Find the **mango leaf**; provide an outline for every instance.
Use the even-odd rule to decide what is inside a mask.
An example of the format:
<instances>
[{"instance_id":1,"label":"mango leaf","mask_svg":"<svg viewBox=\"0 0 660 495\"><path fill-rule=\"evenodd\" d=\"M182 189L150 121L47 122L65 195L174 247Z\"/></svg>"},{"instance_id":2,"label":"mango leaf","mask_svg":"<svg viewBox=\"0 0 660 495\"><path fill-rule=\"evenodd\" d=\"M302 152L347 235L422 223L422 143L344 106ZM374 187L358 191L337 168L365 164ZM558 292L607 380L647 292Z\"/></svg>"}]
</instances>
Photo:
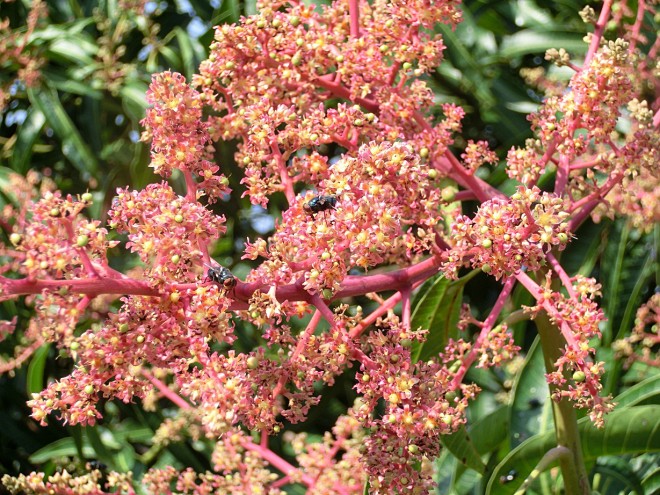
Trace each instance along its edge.
<instances>
[{"instance_id":1,"label":"mango leaf","mask_svg":"<svg viewBox=\"0 0 660 495\"><path fill-rule=\"evenodd\" d=\"M635 311L641 302L640 285L649 277L653 275L652 266L656 255L654 251L653 239L651 235L640 236L623 222L615 222L608 233L608 241L601 262L603 277L607 282L603 287L603 307L608 318L603 334L603 342L608 343L615 339L621 338L631 329Z\"/></svg>"},{"instance_id":2,"label":"mango leaf","mask_svg":"<svg viewBox=\"0 0 660 495\"><path fill-rule=\"evenodd\" d=\"M27 91L30 102L44 114L49 125L60 140L62 152L79 171L86 176L90 173L96 178L98 170L97 160L83 139L69 116L62 105L55 90L44 85L38 90L29 88Z\"/></svg>"},{"instance_id":3,"label":"mango leaf","mask_svg":"<svg viewBox=\"0 0 660 495\"><path fill-rule=\"evenodd\" d=\"M644 488L644 494L660 493L660 467L656 466L654 470L642 480L642 484Z\"/></svg>"},{"instance_id":4,"label":"mango leaf","mask_svg":"<svg viewBox=\"0 0 660 495\"><path fill-rule=\"evenodd\" d=\"M44 389L44 370L50 347L50 344L46 343L39 347L30 361L28 368L26 384L28 397L29 395L40 392Z\"/></svg>"},{"instance_id":5,"label":"mango leaf","mask_svg":"<svg viewBox=\"0 0 660 495\"><path fill-rule=\"evenodd\" d=\"M432 278L423 285L415 298L411 324L412 329L424 328L430 330L424 343L413 342L411 357L413 362L429 359L443 351L449 338L455 338L457 333L457 324L460 314L464 285L480 271L475 269L467 275L456 281L449 280L440 275Z\"/></svg>"},{"instance_id":6,"label":"mango leaf","mask_svg":"<svg viewBox=\"0 0 660 495\"><path fill-rule=\"evenodd\" d=\"M640 404L653 404L660 405L660 374L656 374L637 384L623 392L614 399L618 407L628 406L632 406Z\"/></svg>"},{"instance_id":7,"label":"mango leaf","mask_svg":"<svg viewBox=\"0 0 660 495\"><path fill-rule=\"evenodd\" d=\"M602 458L594 468L592 472L594 476L594 483L593 490L604 493L623 493L630 494L645 495L644 489L642 485L642 480L631 464L629 460L624 458L611 456Z\"/></svg>"},{"instance_id":8,"label":"mango leaf","mask_svg":"<svg viewBox=\"0 0 660 495\"><path fill-rule=\"evenodd\" d=\"M538 337L532 345L521 368L516 374L516 380L512 389L513 401L511 409L511 416L510 445L514 448L540 431L541 421L545 403L549 395L549 391L545 375L545 368L542 351Z\"/></svg>"},{"instance_id":9,"label":"mango leaf","mask_svg":"<svg viewBox=\"0 0 660 495\"><path fill-rule=\"evenodd\" d=\"M478 474L486 476L489 468L483 461L482 457L496 450L507 438L509 427L509 406L501 406L469 426L466 432L463 428L453 435L442 437L442 443L451 454L455 457L457 462L452 463L453 469L452 478L458 486L466 487L475 485L481 477L474 477Z\"/></svg>"},{"instance_id":10,"label":"mango leaf","mask_svg":"<svg viewBox=\"0 0 660 495\"><path fill-rule=\"evenodd\" d=\"M146 92L148 88L147 84L138 80L130 80L120 88L120 94L122 101L122 107L132 120L141 120L145 115L145 111L148 105L146 99Z\"/></svg>"},{"instance_id":11,"label":"mango leaf","mask_svg":"<svg viewBox=\"0 0 660 495\"><path fill-rule=\"evenodd\" d=\"M103 98L104 93L90 84L87 80L90 74L88 73L96 66L85 66L84 68L70 69L65 72L46 69L42 71L43 76L48 82L51 87L65 93L91 97L99 100Z\"/></svg>"},{"instance_id":12,"label":"mango leaf","mask_svg":"<svg viewBox=\"0 0 660 495\"><path fill-rule=\"evenodd\" d=\"M71 36L67 38L61 38L54 40L51 44L47 53L49 58L65 65L73 64L76 65L95 65L94 57L99 47L85 37L79 36Z\"/></svg>"},{"instance_id":13,"label":"mango leaf","mask_svg":"<svg viewBox=\"0 0 660 495\"><path fill-rule=\"evenodd\" d=\"M67 437L55 441L33 453L30 457L30 462L37 464L42 464L48 461L61 459L64 457L76 457L79 453L73 438ZM89 445L85 445L82 450L82 452L85 458L94 458L94 451Z\"/></svg>"},{"instance_id":14,"label":"mango leaf","mask_svg":"<svg viewBox=\"0 0 660 495\"><path fill-rule=\"evenodd\" d=\"M445 435L441 437L441 442L457 459L460 463L482 474L484 473L486 466L482 459L465 427L463 425L459 430L449 435Z\"/></svg>"},{"instance_id":15,"label":"mango leaf","mask_svg":"<svg viewBox=\"0 0 660 495\"><path fill-rule=\"evenodd\" d=\"M184 75L187 81L191 81L193 75L196 70L197 66L190 37L189 37L188 33L179 27L175 27L174 31L178 44L184 70Z\"/></svg>"},{"instance_id":16,"label":"mango leaf","mask_svg":"<svg viewBox=\"0 0 660 495\"><path fill-rule=\"evenodd\" d=\"M506 58L518 57L531 54L544 54L547 49L552 48L563 48L572 53L577 54L585 53L587 46L582 39L585 34L581 33L558 32L554 31L539 32L535 30L523 30L504 38L501 47L499 55Z\"/></svg>"},{"instance_id":17,"label":"mango leaf","mask_svg":"<svg viewBox=\"0 0 660 495\"><path fill-rule=\"evenodd\" d=\"M582 418L578 423L585 461L594 460L600 456L629 454L660 451L660 406L646 405L618 409L609 414L602 429L597 429L588 418ZM545 453L556 446L555 431L549 431L532 437L509 453L494 470L488 482L486 495L507 495L515 492L536 466ZM507 474L514 471L518 474L513 482L505 483Z\"/></svg>"},{"instance_id":18,"label":"mango leaf","mask_svg":"<svg viewBox=\"0 0 660 495\"><path fill-rule=\"evenodd\" d=\"M110 449L106 446L101 437L99 428L95 427L83 427L83 437L86 438L96 454L93 456L109 466L110 468L115 469L114 457Z\"/></svg>"},{"instance_id":19,"label":"mango leaf","mask_svg":"<svg viewBox=\"0 0 660 495\"><path fill-rule=\"evenodd\" d=\"M30 169L31 159L34 150L34 146L38 140L46 120L44 114L34 107L29 107L26 118L16 131L16 139L10 160L11 168L18 173L24 174Z\"/></svg>"}]
</instances>

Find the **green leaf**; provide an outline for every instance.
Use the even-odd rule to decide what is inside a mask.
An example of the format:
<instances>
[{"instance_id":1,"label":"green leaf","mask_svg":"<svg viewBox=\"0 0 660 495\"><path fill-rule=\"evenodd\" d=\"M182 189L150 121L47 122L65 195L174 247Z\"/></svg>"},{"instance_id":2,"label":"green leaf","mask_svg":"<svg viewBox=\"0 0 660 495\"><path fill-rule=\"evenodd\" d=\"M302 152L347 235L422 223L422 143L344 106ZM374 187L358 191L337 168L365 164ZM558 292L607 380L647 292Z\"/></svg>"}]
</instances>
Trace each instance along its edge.
<instances>
[{"instance_id":1,"label":"green leaf","mask_svg":"<svg viewBox=\"0 0 660 495\"><path fill-rule=\"evenodd\" d=\"M607 227L605 222L598 224L587 222L578 229L575 234L576 238L571 240L566 249L561 254L561 259L562 265L568 274L573 274L578 273L586 277L592 276L592 273L604 246L603 241L603 232Z\"/></svg>"},{"instance_id":2,"label":"green leaf","mask_svg":"<svg viewBox=\"0 0 660 495\"><path fill-rule=\"evenodd\" d=\"M109 449L105 445L100 436L100 431L98 427L85 427L83 430L84 437L88 440L95 453L94 457L106 464L113 469L115 469L114 457Z\"/></svg>"},{"instance_id":3,"label":"green leaf","mask_svg":"<svg viewBox=\"0 0 660 495\"><path fill-rule=\"evenodd\" d=\"M174 67L181 67L181 59L179 55L176 51L171 48L167 46L161 46L159 49L159 53L163 56L169 66Z\"/></svg>"},{"instance_id":4,"label":"green leaf","mask_svg":"<svg viewBox=\"0 0 660 495\"><path fill-rule=\"evenodd\" d=\"M98 172L98 164L95 157L83 139L62 105L55 90L45 85L38 90L29 88L27 92L31 103L39 109L45 116L48 124L61 141L62 152L83 175L84 180L89 173L95 178Z\"/></svg>"},{"instance_id":5,"label":"green leaf","mask_svg":"<svg viewBox=\"0 0 660 495\"><path fill-rule=\"evenodd\" d=\"M132 120L139 120L145 117L145 111L148 106L146 98L146 93L148 89L148 85L142 81L136 80L131 80L121 87L119 94L122 100L122 106L124 111L129 115Z\"/></svg>"},{"instance_id":6,"label":"green leaf","mask_svg":"<svg viewBox=\"0 0 660 495\"><path fill-rule=\"evenodd\" d=\"M458 493L470 493L471 488L478 484L479 478L477 474L487 475L488 467L482 460L483 456L495 451L507 438L509 427L509 406L500 406L469 426L466 433L464 429L453 435L440 438L447 449L445 453L449 452L457 462L450 462L445 456L439 461L438 468L442 467L444 477L452 479ZM451 465L451 474L448 470ZM466 467L472 469L466 471Z\"/></svg>"},{"instance_id":7,"label":"green leaf","mask_svg":"<svg viewBox=\"0 0 660 495\"><path fill-rule=\"evenodd\" d=\"M541 421L544 409L544 404L548 401L549 390L545 375L545 368L542 350L538 338L536 338L529 351L521 368L516 374L516 380L512 390L513 400L511 410L511 418L510 443L512 447L517 446L540 431Z\"/></svg>"},{"instance_id":8,"label":"green leaf","mask_svg":"<svg viewBox=\"0 0 660 495\"><path fill-rule=\"evenodd\" d=\"M469 434L475 449L481 456L496 450L506 439L510 426L510 415L509 406L503 405L474 423L468 429Z\"/></svg>"},{"instance_id":9,"label":"green leaf","mask_svg":"<svg viewBox=\"0 0 660 495\"><path fill-rule=\"evenodd\" d=\"M641 479L631 465L630 460L619 457L602 457L598 462L592 471L594 478L594 483L593 490L605 493L620 493L645 495Z\"/></svg>"},{"instance_id":10,"label":"green leaf","mask_svg":"<svg viewBox=\"0 0 660 495\"><path fill-rule=\"evenodd\" d=\"M541 32L530 30L523 30L504 38L501 47L499 55L506 58L513 58L531 54L540 55L544 54L547 49L554 48L563 48L573 54L582 54L586 52L587 44L582 40L584 33L552 32L554 31Z\"/></svg>"},{"instance_id":11,"label":"green leaf","mask_svg":"<svg viewBox=\"0 0 660 495\"><path fill-rule=\"evenodd\" d=\"M189 37L188 33L179 27L174 29L179 47L184 73L186 80L190 82L197 68L197 64L194 57L194 53L190 37Z\"/></svg>"},{"instance_id":12,"label":"green leaf","mask_svg":"<svg viewBox=\"0 0 660 495\"><path fill-rule=\"evenodd\" d=\"M657 374L635 385L622 393L615 398L615 402L617 403L617 407L634 406L642 403L646 404L651 403L656 404L660 404L660 374Z\"/></svg>"},{"instance_id":13,"label":"green leaf","mask_svg":"<svg viewBox=\"0 0 660 495\"><path fill-rule=\"evenodd\" d=\"M590 461L605 455L618 455L660 451L660 406L648 405L618 409L609 414L602 429L597 429L588 418L582 418L578 423L585 461ZM551 431L532 437L509 453L498 465L489 479L486 491L486 495L500 495L513 494L534 469L545 453L556 446L555 432ZM502 484L500 478L514 469L518 474L514 482Z\"/></svg>"},{"instance_id":14,"label":"green leaf","mask_svg":"<svg viewBox=\"0 0 660 495\"><path fill-rule=\"evenodd\" d=\"M90 83L85 81L87 74L84 74L85 69L90 69L90 66L86 66L84 69L68 70L64 74L63 72L46 69L43 72L45 79L47 79L50 86L64 93L91 97L99 100L103 98L104 94L103 92L93 87Z\"/></svg>"},{"instance_id":15,"label":"green leaf","mask_svg":"<svg viewBox=\"0 0 660 495\"><path fill-rule=\"evenodd\" d=\"M643 489L645 494L655 494L660 493L660 467L656 467L653 471L642 480Z\"/></svg>"},{"instance_id":16,"label":"green leaf","mask_svg":"<svg viewBox=\"0 0 660 495\"><path fill-rule=\"evenodd\" d=\"M421 328L430 330L424 343L414 342L411 355L413 362L424 360L437 355L444 350L449 338L454 338L457 334L457 327L462 301L463 289L466 283L477 274L479 270L475 270L456 281L449 280L440 275L433 277L423 285L415 298L411 324L413 330Z\"/></svg>"},{"instance_id":17,"label":"green leaf","mask_svg":"<svg viewBox=\"0 0 660 495\"><path fill-rule=\"evenodd\" d=\"M79 453L73 438L69 437L66 437L53 442L33 453L29 458L30 462L37 464L41 464L53 460L61 459L64 457L76 457ZM83 455L87 458L94 458L94 450L86 444L83 448Z\"/></svg>"},{"instance_id":18,"label":"green leaf","mask_svg":"<svg viewBox=\"0 0 660 495\"><path fill-rule=\"evenodd\" d=\"M95 60L94 56L98 50L97 46L82 36L68 36L70 37L57 39L52 42L47 52L48 58L54 61L67 65L71 64L76 65L95 65Z\"/></svg>"},{"instance_id":19,"label":"green leaf","mask_svg":"<svg viewBox=\"0 0 660 495\"><path fill-rule=\"evenodd\" d=\"M485 472L486 466L482 459L465 427L463 425L459 430L449 435L442 435L441 440L442 444L453 454L460 463L482 474Z\"/></svg>"},{"instance_id":20,"label":"green leaf","mask_svg":"<svg viewBox=\"0 0 660 495\"><path fill-rule=\"evenodd\" d=\"M46 343L37 349L32 358L28 367L26 385L28 397L32 394L41 392L44 388L45 379L44 378L44 370L50 347L50 344Z\"/></svg>"},{"instance_id":21,"label":"green leaf","mask_svg":"<svg viewBox=\"0 0 660 495\"><path fill-rule=\"evenodd\" d=\"M18 128L16 134L16 139L10 160L10 163L13 170L24 175L29 170L34 149L34 146L38 140L46 120L44 114L34 107L30 107L27 111L27 115L25 120Z\"/></svg>"}]
</instances>

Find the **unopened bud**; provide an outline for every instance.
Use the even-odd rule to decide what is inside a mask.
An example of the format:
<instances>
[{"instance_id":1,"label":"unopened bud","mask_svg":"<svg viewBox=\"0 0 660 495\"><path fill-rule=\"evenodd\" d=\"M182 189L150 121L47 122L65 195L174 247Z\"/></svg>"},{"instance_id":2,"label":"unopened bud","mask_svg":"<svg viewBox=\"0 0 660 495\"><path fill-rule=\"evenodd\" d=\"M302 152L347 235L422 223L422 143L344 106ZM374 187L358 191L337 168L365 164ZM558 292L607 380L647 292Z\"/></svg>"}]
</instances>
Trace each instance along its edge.
<instances>
[{"instance_id":1,"label":"unopened bud","mask_svg":"<svg viewBox=\"0 0 660 495\"><path fill-rule=\"evenodd\" d=\"M76 243L78 247L82 247L86 246L89 242L89 238L88 236L83 234L78 236Z\"/></svg>"},{"instance_id":2,"label":"unopened bud","mask_svg":"<svg viewBox=\"0 0 660 495\"><path fill-rule=\"evenodd\" d=\"M257 368L259 364L259 359L255 356L251 356L247 359L246 363L248 368L249 369L253 370Z\"/></svg>"},{"instance_id":3,"label":"unopened bud","mask_svg":"<svg viewBox=\"0 0 660 495\"><path fill-rule=\"evenodd\" d=\"M579 370L573 373L573 380L577 383L581 383L585 381L586 377L585 373L583 371L579 371Z\"/></svg>"},{"instance_id":4,"label":"unopened bud","mask_svg":"<svg viewBox=\"0 0 660 495\"><path fill-rule=\"evenodd\" d=\"M10 235L9 239L11 243L15 246L17 246L22 243L23 238L21 234L15 232Z\"/></svg>"}]
</instances>

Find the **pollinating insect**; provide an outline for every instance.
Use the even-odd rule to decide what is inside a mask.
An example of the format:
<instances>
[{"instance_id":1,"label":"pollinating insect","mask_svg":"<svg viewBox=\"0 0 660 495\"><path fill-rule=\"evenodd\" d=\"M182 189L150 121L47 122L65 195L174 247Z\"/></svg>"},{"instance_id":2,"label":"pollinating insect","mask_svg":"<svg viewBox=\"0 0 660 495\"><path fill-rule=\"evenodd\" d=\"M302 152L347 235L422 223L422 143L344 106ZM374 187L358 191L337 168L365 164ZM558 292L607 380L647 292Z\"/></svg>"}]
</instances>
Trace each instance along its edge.
<instances>
[{"instance_id":1,"label":"pollinating insect","mask_svg":"<svg viewBox=\"0 0 660 495\"><path fill-rule=\"evenodd\" d=\"M516 479L516 478L518 474L516 470L512 468L506 475L502 475L499 480L501 484L504 484L509 483Z\"/></svg>"},{"instance_id":2,"label":"pollinating insect","mask_svg":"<svg viewBox=\"0 0 660 495\"><path fill-rule=\"evenodd\" d=\"M303 209L308 213L314 216L314 214L332 209L334 209L337 203L337 197L333 195L319 195L314 197L308 202L303 205Z\"/></svg>"},{"instance_id":3,"label":"pollinating insect","mask_svg":"<svg viewBox=\"0 0 660 495\"><path fill-rule=\"evenodd\" d=\"M224 267L220 266L218 267L209 267L207 274L208 279L224 287L225 289L230 290L234 288L237 284L237 279L233 275L230 270Z\"/></svg>"}]
</instances>

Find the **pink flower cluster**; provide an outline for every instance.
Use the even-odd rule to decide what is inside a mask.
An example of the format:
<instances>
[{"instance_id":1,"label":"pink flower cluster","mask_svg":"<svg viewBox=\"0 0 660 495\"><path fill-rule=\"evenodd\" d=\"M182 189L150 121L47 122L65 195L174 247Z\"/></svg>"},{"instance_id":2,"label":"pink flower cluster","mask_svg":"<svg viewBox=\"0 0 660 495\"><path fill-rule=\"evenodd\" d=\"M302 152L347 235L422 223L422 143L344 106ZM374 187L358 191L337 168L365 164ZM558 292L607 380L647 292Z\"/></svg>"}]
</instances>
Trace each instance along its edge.
<instances>
[{"instance_id":1,"label":"pink flower cluster","mask_svg":"<svg viewBox=\"0 0 660 495\"><path fill-rule=\"evenodd\" d=\"M593 50L571 81L571 90L547 99L531 121L539 139L508 153L508 174L522 183L510 198L481 181L475 171L497 159L484 142L469 142L460 160L448 151L464 111L447 103L439 120L432 116L433 94L422 77L440 62L445 45L433 30L438 21L454 25L460 16L453 2L369 2L336 2L318 9L301 3L272 2L236 25L218 27L209 57L189 85L180 74L165 72L152 78L144 138L152 141L152 167L165 178L180 173L187 189L181 196L165 181L140 190L118 189L108 216L109 227L129 237L125 247L139 257L140 267L124 275L109 267L106 251L118 245L98 223L82 216L93 195L72 198L50 191L28 206L9 227L11 244L2 253L12 260L3 270L19 276L0 278L3 299L27 294L37 304L28 353L44 342L55 342L76 361L72 374L50 385L30 402L34 418L44 424L52 412L70 424L92 425L102 416L97 407L100 399L143 400L147 405L164 396L180 408L182 415L164 425L156 440L164 443L185 434L216 439L213 474L155 468L144 476L145 487L153 493L247 492L282 493L286 484L301 483L312 493L360 493L368 479L372 493L429 493L432 488L432 461L440 451L439 435L452 433L465 423L468 404L480 390L463 380L470 366L498 366L519 352L505 323L497 324L516 283L522 284L535 299L530 318L546 312L566 347L547 376L555 399L567 398L586 409L599 427L612 403L600 395L603 368L588 341L598 337L603 315L595 301L600 287L592 280L567 275L556 258L586 217L634 210L639 216L657 208L657 124L640 102L632 106L638 123L631 139L617 145L610 136L634 89L628 77L633 71L629 44L618 41ZM410 349L425 340L428 329L412 328L411 292L437 272L454 279L463 267L477 268L503 282L501 293L483 322L462 314L480 330L475 339L449 339L443 352L417 362ZM266 207L273 193L283 192L289 205L270 237L247 242L243 258L261 262L242 281L212 264L208 248L225 233L225 219L207 206L231 192L213 157L215 141L238 139L237 163L245 170L241 181L251 202ZM295 467L269 449L269 439L290 423L303 422L319 401L318 384L329 385L350 367L356 367L357 403L318 444L306 442L304 435L287 434L300 464ZM265 345L243 352L230 348L236 339L232 317L254 323ZM645 198L609 208L605 201L640 176ZM332 301L365 295L379 306L365 317L361 308ZM543 192L535 183L549 169L557 171L554 192ZM475 215L461 214L461 200L479 200ZM112 312L100 295L122 295L119 309ZM101 318L105 323L75 330L83 316ZM303 332L292 331L293 322L313 313ZM228 285L214 280L213 272L230 278ZM35 480L24 478L16 486L28 487ZM5 334L14 329L8 322L0 327ZM341 147L333 156L325 145ZM387 300L378 293L394 291Z\"/></svg>"},{"instance_id":2,"label":"pink flower cluster","mask_svg":"<svg viewBox=\"0 0 660 495\"><path fill-rule=\"evenodd\" d=\"M512 275L521 270L538 271L544 264L546 253L555 247L561 250L565 247L570 237L567 208L567 201L555 195L542 192L536 187L529 189L522 187L509 199L493 199L482 204L474 217L458 216L452 225L451 236L453 245L447 256L447 262L443 268L445 275L455 278L458 268L468 263L498 278Z\"/></svg>"}]
</instances>

